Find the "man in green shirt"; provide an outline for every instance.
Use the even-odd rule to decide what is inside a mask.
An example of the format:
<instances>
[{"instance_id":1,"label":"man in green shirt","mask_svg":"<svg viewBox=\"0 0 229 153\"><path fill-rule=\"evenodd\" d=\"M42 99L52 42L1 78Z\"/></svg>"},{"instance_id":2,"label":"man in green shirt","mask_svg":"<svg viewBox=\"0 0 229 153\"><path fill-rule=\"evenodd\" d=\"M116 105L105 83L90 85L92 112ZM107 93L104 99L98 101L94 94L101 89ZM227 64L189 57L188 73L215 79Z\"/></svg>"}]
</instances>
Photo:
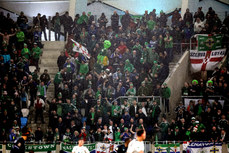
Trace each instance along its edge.
<instances>
[{"instance_id":1,"label":"man in green shirt","mask_svg":"<svg viewBox=\"0 0 229 153\"><path fill-rule=\"evenodd\" d=\"M153 19L153 16L150 16L150 20L147 21L147 26L149 31L152 31L153 30L155 25L156 25L156 23Z\"/></svg>"},{"instance_id":2,"label":"man in green shirt","mask_svg":"<svg viewBox=\"0 0 229 153\"><path fill-rule=\"evenodd\" d=\"M22 58L29 60L30 56L31 55L29 50L26 43L25 45L24 43L24 48L22 49L21 54Z\"/></svg>"},{"instance_id":3,"label":"man in green shirt","mask_svg":"<svg viewBox=\"0 0 229 153\"><path fill-rule=\"evenodd\" d=\"M39 67L38 68L38 64L40 56L42 53L41 49L37 46L37 43L34 43L34 47L32 49L32 55L34 63L34 66L35 64L37 71Z\"/></svg>"},{"instance_id":4,"label":"man in green shirt","mask_svg":"<svg viewBox=\"0 0 229 153\"><path fill-rule=\"evenodd\" d=\"M173 57L173 37L169 35L171 34L168 32L166 32L166 37L164 39L165 45L165 49L167 53L169 61L172 61Z\"/></svg>"},{"instance_id":5,"label":"man in green shirt","mask_svg":"<svg viewBox=\"0 0 229 153\"><path fill-rule=\"evenodd\" d=\"M59 86L63 79L62 73L63 75L64 71L63 69L55 75L54 80L55 93L55 97L57 97L58 91Z\"/></svg>"},{"instance_id":6,"label":"man in green shirt","mask_svg":"<svg viewBox=\"0 0 229 153\"><path fill-rule=\"evenodd\" d=\"M165 82L162 86L162 100L165 110L166 113L166 110L168 114L169 112L169 99L171 95L171 90L167 85Z\"/></svg>"},{"instance_id":7,"label":"man in green shirt","mask_svg":"<svg viewBox=\"0 0 229 153\"><path fill-rule=\"evenodd\" d=\"M17 40L18 44L18 49L22 49L23 47L24 42L25 38L24 32L22 31L21 30L19 27L16 33Z\"/></svg>"}]
</instances>

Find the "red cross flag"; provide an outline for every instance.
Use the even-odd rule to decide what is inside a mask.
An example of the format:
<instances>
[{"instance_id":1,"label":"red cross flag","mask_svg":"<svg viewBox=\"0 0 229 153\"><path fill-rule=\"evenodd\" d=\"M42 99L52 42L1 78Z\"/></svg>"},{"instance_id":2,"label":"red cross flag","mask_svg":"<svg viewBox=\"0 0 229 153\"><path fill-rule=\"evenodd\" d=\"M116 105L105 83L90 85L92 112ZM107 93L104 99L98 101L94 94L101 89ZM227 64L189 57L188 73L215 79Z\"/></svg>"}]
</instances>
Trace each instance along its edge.
<instances>
[{"instance_id":1,"label":"red cross flag","mask_svg":"<svg viewBox=\"0 0 229 153\"><path fill-rule=\"evenodd\" d=\"M210 70L214 70L218 65L221 61L225 55L226 51L226 49L220 49L216 50L208 51L203 51L191 50L190 52L190 56L191 70L193 73L201 71Z\"/></svg>"},{"instance_id":2,"label":"red cross flag","mask_svg":"<svg viewBox=\"0 0 229 153\"><path fill-rule=\"evenodd\" d=\"M72 38L71 40L73 43L73 50L74 52L78 52L82 54L89 59L90 59L90 56L87 49L83 46L74 40Z\"/></svg>"}]
</instances>

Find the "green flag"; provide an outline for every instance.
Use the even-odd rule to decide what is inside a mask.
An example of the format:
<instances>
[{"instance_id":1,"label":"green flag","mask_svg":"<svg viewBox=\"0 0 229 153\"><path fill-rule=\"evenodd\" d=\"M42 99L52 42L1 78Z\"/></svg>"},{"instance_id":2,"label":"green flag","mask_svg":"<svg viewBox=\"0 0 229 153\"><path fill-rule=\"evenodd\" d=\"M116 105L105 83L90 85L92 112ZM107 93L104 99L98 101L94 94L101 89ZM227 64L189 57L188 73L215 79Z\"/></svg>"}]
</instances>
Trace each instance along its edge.
<instances>
[{"instance_id":1,"label":"green flag","mask_svg":"<svg viewBox=\"0 0 229 153\"><path fill-rule=\"evenodd\" d=\"M217 35L213 36L209 35L197 35L198 45L198 51L208 51L220 49L222 48L222 35Z\"/></svg>"},{"instance_id":2,"label":"green flag","mask_svg":"<svg viewBox=\"0 0 229 153\"><path fill-rule=\"evenodd\" d=\"M174 144L155 144L155 153L180 153L180 144L178 143Z\"/></svg>"},{"instance_id":3,"label":"green flag","mask_svg":"<svg viewBox=\"0 0 229 153\"><path fill-rule=\"evenodd\" d=\"M51 144L33 145L26 144L25 147L26 152L32 151L37 152L43 152L52 151L56 150L56 144ZM14 144L7 144L6 146L6 150L11 150L13 145Z\"/></svg>"},{"instance_id":4,"label":"green flag","mask_svg":"<svg viewBox=\"0 0 229 153\"><path fill-rule=\"evenodd\" d=\"M2 149L2 144L0 144L0 152Z\"/></svg>"},{"instance_id":5,"label":"green flag","mask_svg":"<svg viewBox=\"0 0 229 153\"><path fill-rule=\"evenodd\" d=\"M68 152L72 152L74 146L77 146L73 144L67 144L61 143L61 150ZM95 150L95 143L91 144L84 144L85 148L86 146L87 148L90 152L93 150Z\"/></svg>"}]
</instances>

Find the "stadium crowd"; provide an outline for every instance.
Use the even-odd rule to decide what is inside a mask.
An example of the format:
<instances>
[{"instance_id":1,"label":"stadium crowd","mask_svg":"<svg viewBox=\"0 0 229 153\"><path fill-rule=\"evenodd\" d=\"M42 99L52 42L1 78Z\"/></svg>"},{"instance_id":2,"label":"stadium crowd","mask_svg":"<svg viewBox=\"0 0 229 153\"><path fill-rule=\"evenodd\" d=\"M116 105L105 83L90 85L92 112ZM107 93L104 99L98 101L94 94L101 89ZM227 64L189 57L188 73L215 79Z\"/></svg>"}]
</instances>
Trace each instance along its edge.
<instances>
[{"instance_id":1,"label":"stadium crowd","mask_svg":"<svg viewBox=\"0 0 229 153\"><path fill-rule=\"evenodd\" d=\"M172 140L181 141L188 140L225 141L229 139L225 129L228 129L228 112L223 116L222 108L218 102L214 102L214 107L206 107L201 99L197 105L192 105L186 109L181 102L176 110L177 117L169 123L158 104L158 101L151 98L142 98L138 101L132 96L161 96L164 108L163 112L170 114L169 105L169 98L172 91L164 82L169 73L169 64L173 59L174 51L180 51L181 43L189 43L190 38L195 34L223 34L225 43L228 39L229 16L222 23L213 9L211 7L205 16L200 7L194 15L187 10L183 18L177 9L172 14L172 26L167 25L168 16L163 11L157 16L155 8L152 12L145 11L143 17L134 19L126 10L125 15L120 16L115 12L110 18L112 26L107 26L109 18L103 13L98 19L98 25L93 15L83 12L82 15L77 14L73 20L67 13L60 17L58 12L52 19L52 29L55 33L55 41L60 40L60 26L64 26L64 36L67 41L65 49L58 58L57 63L60 71L55 76L54 80L55 92L54 97L50 102L46 98L47 87L50 83L50 78L46 70L39 78L38 73L39 69L38 62L42 54L41 36L43 31L46 41L47 18L39 14L34 18L32 27L28 26L28 20L22 11L15 23L8 13L6 18L2 12L0 15L0 24L1 40L0 68L1 72L0 130L0 141L13 141L18 137L22 136L28 140L42 141L44 136L48 142L58 141L75 142L81 137L90 142L99 141L120 141L135 136L135 131L139 128L144 128L147 133L148 140ZM28 100L34 106L36 113L35 123L38 116L42 117L40 122L44 123L43 116L44 104L49 103L49 128L44 135L39 125L34 136L29 131L28 126L20 127L21 109L28 107ZM72 38L87 48L91 56L90 60L77 52L72 51L73 45ZM209 108L211 113L208 123L204 123L208 120L201 120L202 115L208 115ZM194 84L186 89L188 94L193 93ZM38 68L33 72L28 71L31 64ZM119 96L128 96L128 98L115 101ZM105 39L110 41L109 47L105 47ZM206 132L211 132L210 138L205 137ZM207 93L212 91L211 86ZM204 90L199 85L198 89ZM182 48L190 46L186 44ZM158 120L162 115L162 121Z\"/></svg>"}]
</instances>

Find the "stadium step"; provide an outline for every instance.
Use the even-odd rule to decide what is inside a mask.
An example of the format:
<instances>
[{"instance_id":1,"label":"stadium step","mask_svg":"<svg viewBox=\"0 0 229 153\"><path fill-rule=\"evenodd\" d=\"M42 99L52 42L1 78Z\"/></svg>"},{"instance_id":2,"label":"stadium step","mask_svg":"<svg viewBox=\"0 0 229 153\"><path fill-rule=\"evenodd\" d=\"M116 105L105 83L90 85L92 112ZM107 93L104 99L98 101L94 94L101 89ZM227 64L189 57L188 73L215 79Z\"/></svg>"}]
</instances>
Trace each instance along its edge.
<instances>
[{"instance_id":1,"label":"stadium step","mask_svg":"<svg viewBox=\"0 0 229 153\"><path fill-rule=\"evenodd\" d=\"M169 72L173 72L172 71L176 65L179 60L182 56L181 54L174 54L174 56L172 62L169 63Z\"/></svg>"},{"instance_id":2,"label":"stadium step","mask_svg":"<svg viewBox=\"0 0 229 153\"><path fill-rule=\"evenodd\" d=\"M63 51L65 44L65 42L63 41L46 41L41 43L44 43L43 54L40 59L40 63L39 65L40 69L39 76L43 73L45 69L47 69L49 74L52 81L48 88L48 90L46 94L47 96L45 100L51 101L54 96L54 86L53 82L55 74L59 71L58 67L57 66L57 59L60 54L61 51ZM37 123L33 123L35 122L35 112L33 107L30 107L30 113L28 121L29 126L32 130L34 132L36 131L37 127L41 127L42 130L44 135L48 128L49 118L48 114L49 106L46 101L45 104L45 109L43 113L45 124L42 124L41 120L39 119L38 118ZM32 70L35 68L31 68Z\"/></svg>"}]
</instances>

